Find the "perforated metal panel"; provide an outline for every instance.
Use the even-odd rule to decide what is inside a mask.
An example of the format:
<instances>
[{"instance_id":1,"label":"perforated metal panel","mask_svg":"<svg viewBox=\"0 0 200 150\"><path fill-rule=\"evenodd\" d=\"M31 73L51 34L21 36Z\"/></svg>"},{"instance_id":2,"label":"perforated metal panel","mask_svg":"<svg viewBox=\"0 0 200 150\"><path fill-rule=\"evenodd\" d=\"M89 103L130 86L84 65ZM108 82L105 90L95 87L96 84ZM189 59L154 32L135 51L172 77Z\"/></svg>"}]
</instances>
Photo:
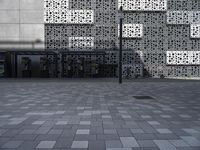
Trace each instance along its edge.
<instances>
[{"instance_id":1,"label":"perforated metal panel","mask_svg":"<svg viewBox=\"0 0 200 150\"><path fill-rule=\"evenodd\" d=\"M127 38L142 38L143 34L143 25L141 24L123 24L122 31L123 29L122 36L122 37Z\"/></svg>"},{"instance_id":2,"label":"perforated metal panel","mask_svg":"<svg viewBox=\"0 0 200 150\"><path fill-rule=\"evenodd\" d=\"M167 51L167 64L178 65L199 65L200 63L200 51Z\"/></svg>"},{"instance_id":3,"label":"perforated metal panel","mask_svg":"<svg viewBox=\"0 0 200 150\"><path fill-rule=\"evenodd\" d=\"M196 24L200 23L200 11L167 11L167 24Z\"/></svg>"},{"instance_id":4,"label":"perforated metal panel","mask_svg":"<svg viewBox=\"0 0 200 150\"><path fill-rule=\"evenodd\" d=\"M123 6L123 10L130 11L166 11L167 9L167 0L119 0L118 3L118 7L119 9L122 5Z\"/></svg>"},{"instance_id":5,"label":"perforated metal panel","mask_svg":"<svg viewBox=\"0 0 200 150\"><path fill-rule=\"evenodd\" d=\"M92 50L94 46L94 38L92 37L69 37L69 46L70 50Z\"/></svg>"},{"instance_id":6,"label":"perforated metal panel","mask_svg":"<svg viewBox=\"0 0 200 150\"><path fill-rule=\"evenodd\" d=\"M123 5L123 24L141 25L141 27L136 30L131 27L123 30L124 37L123 42L123 47L124 51L123 56L123 75L124 77L128 76L127 71L131 70L131 78L139 74L142 76L146 74L153 77L159 77L163 75L167 77L195 76L200 76L200 68L198 60L200 47L200 1L198 0L114 0L45 0L45 32L46 48L49 49L58 49L56 50L71 48L74 50L82 50L86 48L84 42L81 40L70 44L69 37L89 37L93 38L93 42L88 42L89 45L93 45L93 49L89 48L88 50L102 49L107 51L106 60L107 64L118 64L118 54L117 50L119 46L118 31L119 18L118 11L120 6ZM69 14L72 13L79 12L75 14ZM114 51L110 51L110 49L114 49ZM141 55L137 55L139 51Z\"/></svg>"},{"instance_id":7,"label":"perforated metal panel","mask_svg":"<svg viewBox=\"0 0 200 150\"><path fill-rule=\"evenodd\" d=\"M192 24L191 27L191 38L200 38L200 24Z\"/></svg>"}]
</instances>

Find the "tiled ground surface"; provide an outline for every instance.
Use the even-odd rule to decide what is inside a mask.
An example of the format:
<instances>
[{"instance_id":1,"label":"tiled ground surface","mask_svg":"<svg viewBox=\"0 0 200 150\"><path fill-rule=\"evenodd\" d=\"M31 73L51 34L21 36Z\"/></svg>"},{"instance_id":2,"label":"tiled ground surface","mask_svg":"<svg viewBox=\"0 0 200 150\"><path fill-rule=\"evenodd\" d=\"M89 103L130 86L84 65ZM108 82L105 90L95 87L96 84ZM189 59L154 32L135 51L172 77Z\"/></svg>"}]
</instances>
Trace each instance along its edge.
<instances>
[{"instance_id":1,"label":"tiled ground surface","mask_svg":"<svg viewBox=\"0 0 200 150\"><path fill-rule=\"evenodd\" d=\"M87 150L200 150L200 82L129 82L119 85L114 82L94 82L64 81L60 80L50 81L37 80L27 81L1 81L0 82L0 150L5 149L12 149L23 150L40 149ZM135 95L149 95L156 98L153 100L137 100L131 97Z\"/></svg>"}]
</instances>

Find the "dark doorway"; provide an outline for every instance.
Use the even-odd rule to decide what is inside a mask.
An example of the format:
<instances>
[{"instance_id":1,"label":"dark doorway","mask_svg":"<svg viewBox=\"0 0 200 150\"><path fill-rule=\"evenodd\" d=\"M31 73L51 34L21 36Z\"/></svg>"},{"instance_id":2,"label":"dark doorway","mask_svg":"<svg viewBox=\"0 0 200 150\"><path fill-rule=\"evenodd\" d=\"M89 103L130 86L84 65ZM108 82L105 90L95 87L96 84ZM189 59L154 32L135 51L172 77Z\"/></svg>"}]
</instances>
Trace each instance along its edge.
<instances>
[{"instance_id":1,"label":"dark doorway","mask_svg":"<svg viewBox=\"0 0 200 150\"><path fill-rule=\"evenodd\" d=\"M83 52L77 51L69 51L67 52L63 52L61 53L62 57L62 75L63 77L74 78L90 78L101 77L105 77L105 57L106 53L103 51L96 51L98 52L90 51L81 51Z\"/></svg>"}]
</instances>

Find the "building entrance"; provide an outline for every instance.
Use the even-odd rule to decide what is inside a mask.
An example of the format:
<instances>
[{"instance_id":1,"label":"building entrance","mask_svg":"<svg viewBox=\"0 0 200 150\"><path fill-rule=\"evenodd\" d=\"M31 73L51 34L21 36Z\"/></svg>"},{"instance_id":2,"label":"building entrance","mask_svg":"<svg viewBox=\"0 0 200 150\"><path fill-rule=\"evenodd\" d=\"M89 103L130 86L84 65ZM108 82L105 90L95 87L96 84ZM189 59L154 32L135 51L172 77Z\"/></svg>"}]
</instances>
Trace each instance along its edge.
<instances>
[{"instance_id":1,"label":"building entrance","mask_svg":"<svg viewBox=\"0 0 200 150\"><path fill-rule=\"evenodd\" d=\"M104 77L104 72L105 56L105 52L71 52L67 51L69 52L62 52L62 75L63 77L74 78L83 78L100 77Z\"/></svg>"}]
</instances>

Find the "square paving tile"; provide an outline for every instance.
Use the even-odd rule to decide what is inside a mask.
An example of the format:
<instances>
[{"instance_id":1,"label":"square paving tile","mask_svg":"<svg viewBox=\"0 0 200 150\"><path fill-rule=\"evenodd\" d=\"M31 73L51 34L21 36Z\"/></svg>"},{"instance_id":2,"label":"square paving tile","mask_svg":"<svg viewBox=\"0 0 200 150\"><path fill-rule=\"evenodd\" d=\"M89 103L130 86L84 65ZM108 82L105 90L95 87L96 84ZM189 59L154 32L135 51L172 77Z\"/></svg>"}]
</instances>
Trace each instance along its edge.
<instances>
[{"instance_id":1,"label":"square paving tile","mask_svg":"<svg viewBox=\"0 0 200 150\"><path fill-rule=\"evenodd\" d=\"M169 134L173 132L168 129L156 129L159 133L164 134Z\"/></svg>"},{"instance_id":2,"label":"square paving tile","mask_svg":"<svg viewBox=\"0 0 200 150\"><path fill-rule=\"evenodd\" d=\"M121 142L123 145L123 147L128 148L135 147L139 147L139 146L135 138L133 137L120 137Z\"/></svg>"},{"instance_id":3,"label":"square paving tile","mask_svg":"<svg viewBox=\"0 0 200 150\"><path fill-rule=\"evenodd\" d=\"M89 141L89 150L106 150L105 143L104 141L98 141L94 140L96 141Z\"/></svg>"},{"instance_id":4,"label":"square paving tile","mask_svg":"<svg viewBox=\"0 0 200 150\"><path fill-rule=\"evenodd\" d=\"M73 141L71 148L88 148L88 141Z\"/></svg>"},{"instance_id":5,"label":"square paving tile","mask_svg":"<svg viewBox=\"0 0 200 150\"><path fill-rule=\"evenodd\" d=\"M143 133L145 132L141 129L131 129L131 132L134 133Z\"/></svg>"},{"instance_id":6,"label":"square paving tile","mask_svg":"<svg viewBox=\"0 0 200 150\"><path fill-rule=\"evenodd\" d=\"M161 124L157 121L149 121L147 122L151 125L159 125Z\"/></svg>"},{"instance_id":7,"label":"square paving tile","mask_svg":"<svg viewBox=\"0 0 200 150\"><path fill-rule=\"evenodd\" d=\"M155 144L159 147L160 150L177 150L175 146L171 144L168 140L154 140Z\"/></svg>"},{"instance_id":8,"label":"square paving tile","mask_svg":"<svg viewBox=\"0 0 200 150\"><path fill-rule=\"evenodd\" d=\"M171 143L176 147L188 147L191 146L182 140L170 140L170 144Z\"/></svg>"},{"instance_id":9,"label":"square paving tile","mask_svg":"<svg viewBox=\"0 0 200 150\"><path fill-rule=\"evenodd\" d=\"M122 144L120 140L113 140L109 141L106 141L106 148L122 148Z\"/></svg>"},{"instance_id":10,"label":"square paving tile","mask_svg":"<svg viewBox=\"0 0 200 150\"><path fill-rule=\"evenodd\" d=\"M184 141L190 145L191 146L196 146L200 147L200 140L199 140L194 137L190 136L181 136L181 137L183 140Z\"/></svg>"},{"instance_id":11,"label":"square paving tile","mask_svg":"<svg viewBox=\"0 0 200 150\"><path fill-rule=\"evenodd\" d=\"M114 129L104 129L104 134L117 134L117 131Z\"/></svg>"},{"instance_id":12,"label":"square paving tile","mask_svg":"<svg viewBox=\"0 0 200 150\"><path fill-rule=\"evenodd\" d=\"M78 129L76 133L77 134L89 134L90 132L90 130L86 129Z\"/></svg>"},{"instance_id":13,"label":"square paving tile","mask_svg":"<svg viewBox=\"0 0 200 150\"><path fill-rule=\"evenodd\" d=\"M49 148L53 148L56 143L56 141L41 141L37 146L37 148L44 148L48 149Z\"/></svg>"},{"instance_id":14,"label":"square paving tile","mask_svg":"<svg viewBox=\"0 0 200 150\"><path fill-rule=\"evenodd\" d=\"M35 125L41 125L45 123L45 121L36 121L31 124Z\"/></svg>"},{"instance_id":15,"label":"square paving tile","mask_svg":"<svg viewBox=\"0 0 200 150\"><path fill-rule=\"evenodd\" d=\"M58 125L67 125L68 123L68 121L59 121L55 124Z\"/></svg>"},{"instance_id":16,"label":"square paving tile","mask_svg":"<svg viewBox=\"0 0 200 150\"><path fill-rule=\"evenodd\" d=\"M80 125L91 125L91 122L89 121L80 121Z\"/></svg>"},{"instance_id":17,"label":"square paving tile","mask_svg":"<svg viewBox=\"0 0 200 150\"><path fill-rule=\"evenodd\" d=\"M139 140L137 141L141 148L142 147L147 147L148 148L157 147L155 143L151 140Z\"/></svg>"},{"instance_id":18,"label":"square paving tile","mask_svg":"<svg viewBox=\"0 0 200 150\"><path fill-rule=\"evenodd\" d=\"M48 134L60 134L64 131L63 130L55 129L53 129L49 131Z\"/></svg>"},{"instance_id":19,"label":"square paving tile","mask_svg":"<svg viewBox=\"0 0 200 150\"><path fill-rule=\"evenodd\" d=\"M13 148L11 149L17 148L24 142L22 141L9 141L3 145L2 144L2 148L8 149L9 148Z\"/></svg>"},{"instance_id":20,"label":"square paving tile","mask_svg":"<svg viewBox=\"0 0 200 150\"><path fill-rule=\"evenodd\" d=\"M37 80L33 79L29 81L15 80L9 81L2 79L0 83L0 149L5 150L9 149L24 150L30 150L38 148L61 150L87 150L180 150L200 150L200 129L199 125L200 117L200 111L199 92L200 86L199 81L192 82L190 81L178 83L176 81L170 82L133 82L128 80L121 85L117 84L110 79L109 82L105 82L106 79L96 79L92 81L83 82L78 80L58 80ZM137 100L132 97L134 95L153 95L157 100ZM95 82L99 80L102 82Z\"/></svg>"}]
</instances>

